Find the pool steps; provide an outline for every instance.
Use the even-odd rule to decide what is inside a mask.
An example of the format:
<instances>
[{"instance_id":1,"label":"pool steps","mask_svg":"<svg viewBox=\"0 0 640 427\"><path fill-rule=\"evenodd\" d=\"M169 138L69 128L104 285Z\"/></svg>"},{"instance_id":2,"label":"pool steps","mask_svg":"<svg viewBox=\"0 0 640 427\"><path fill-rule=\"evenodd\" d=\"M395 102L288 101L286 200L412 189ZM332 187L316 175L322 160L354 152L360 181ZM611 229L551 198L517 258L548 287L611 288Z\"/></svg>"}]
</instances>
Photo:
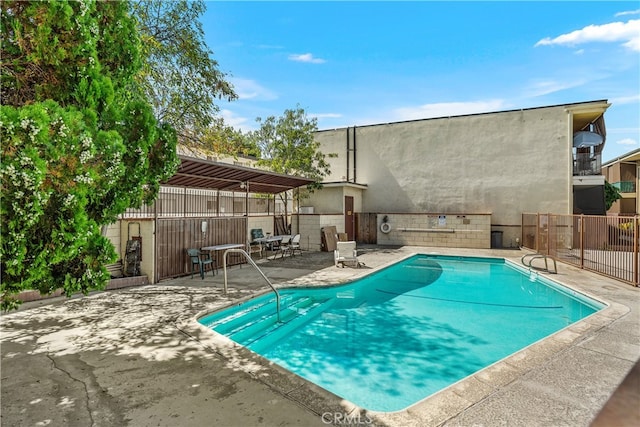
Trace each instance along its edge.
<instances>
[{"instance_id":1,"label":"pool steps","mask_svg":"<svg viewBox=\"0 0 640 427\"><path fill-rule=\"evenodd\" d=\"M263 348L283 337L293 330L312 319L328 308L328 299L317 300L306 296L295 297L290 295L281 297L280 319L279 323L275 307L275 298L270 298L250 304L227 316L211 316L204 319L204 325L230 338L234 341L255 351Z\"/></svg>"}]
</instances>

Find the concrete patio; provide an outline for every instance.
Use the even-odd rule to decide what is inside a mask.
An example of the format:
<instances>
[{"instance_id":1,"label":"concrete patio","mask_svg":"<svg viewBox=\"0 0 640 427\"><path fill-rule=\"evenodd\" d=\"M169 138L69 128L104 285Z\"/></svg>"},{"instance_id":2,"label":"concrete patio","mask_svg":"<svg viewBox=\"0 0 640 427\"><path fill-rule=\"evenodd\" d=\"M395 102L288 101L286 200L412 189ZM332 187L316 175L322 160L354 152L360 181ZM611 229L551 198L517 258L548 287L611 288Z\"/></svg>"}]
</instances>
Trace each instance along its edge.
<instances>
[{"instance_id":1,"label":"concrete patio","mask_svg":"<svg viewBox=\"0 0 640 427\"><path fill-rule=\"evenodd\" d=\"M640 358L640 289L566 265L558 264L559 274L552 278L609 304L605 309L469 377L403 411L392 413L366 412L213 333L196 322L197 316L268 290L260 275L248 265L228 269L228 294L223 293L224 274L178 278L157 284L104 292L70 299L56 298L23 304L21 310L1 316L1 390L0 423L7 426L40 425L63 426L308 426L343 425L408 426L579 426L638 425L640 420L638 375L629 377L615 399L608 400ZM518 262L524 252L513 250L476 250L406 247L401 248L365 247L359 255L364 268L334 268L331 253L304 253L302 257L258 261L263 272L278 286L305 286L340 283L369 273L411 253L432 253L505 257Z\"/></svg>"}]
</instances>

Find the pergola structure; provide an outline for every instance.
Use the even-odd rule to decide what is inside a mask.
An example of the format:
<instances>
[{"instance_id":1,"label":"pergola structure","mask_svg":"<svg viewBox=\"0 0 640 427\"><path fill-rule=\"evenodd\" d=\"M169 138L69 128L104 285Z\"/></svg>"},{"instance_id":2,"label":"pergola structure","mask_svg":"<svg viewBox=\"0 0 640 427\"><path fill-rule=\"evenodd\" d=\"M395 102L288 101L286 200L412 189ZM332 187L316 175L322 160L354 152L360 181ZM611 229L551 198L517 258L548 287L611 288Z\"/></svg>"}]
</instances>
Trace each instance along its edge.
<instances>
[{"instance_id":1,"label":"pergola structure","mask_svg":"<svg viewBox=\"0 0 640 427\"><path fill-rule=\"evenodd\" d=\"M180 155L181 164L176 174L166 181L163 185L207 189L213 189L223 191L232 191L271 194L276 194L313 183L313 179L276 173L268 171L223 163Z\"/></svg>"},{"instance_id":2,"label":"pergola structure","mask_svg":"<svg viewBox=\"0 0 640 427\"><path fill-rule=\"evenodd\" d=\"M256 223L260 224L260 216L249 217L249 194L264 194L275 195L313 183L313 179L276 173L268 171L187 156L179 155L180 165L176 173L161 184L164 188L185 189L179 192L169 191L166 199L158 198L154 204L136 212L131 212L116 225L118 229L114 234L114 244L125 254L125 243L133 239L141 240L141 249L140 266L142 273L147 275L152 283L168 278L188 274L190 270L185 249L228 244L247 244L248 228ZM220 216L220 199L222 193L244 193L245 207L242 215L226 214ZM199 193L189 193L190 190L206 190L217 192L216 196ZM220 258L221 252L212 255Z\"/></svg>"}]
</instances>

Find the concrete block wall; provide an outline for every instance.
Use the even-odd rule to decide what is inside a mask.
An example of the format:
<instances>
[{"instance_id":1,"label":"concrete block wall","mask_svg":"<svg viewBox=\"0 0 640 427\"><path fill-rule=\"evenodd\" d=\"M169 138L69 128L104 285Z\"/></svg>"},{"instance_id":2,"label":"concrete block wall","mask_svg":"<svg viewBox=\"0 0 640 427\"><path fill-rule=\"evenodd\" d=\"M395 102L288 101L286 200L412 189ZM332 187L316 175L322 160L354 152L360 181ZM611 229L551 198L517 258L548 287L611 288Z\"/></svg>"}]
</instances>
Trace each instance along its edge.
<instances>
[{"instance_id":1,"label":"concrete block wall","mask_svg":"<svg viewBox=\"0 0 640 427\"><path fill-rule=\"evenodd\" d=\"M397 213L395 214L386 214L391 228L389 233L378 232L378 238L377 243L381 245L400 245L446 247L467 248L479 248L486 249L491 247L491 214L407 214ZM378 231L385 215L378 215Z\"/></svg>"},{"instance_id":2,"label":"concrete block wall","mask_svg":"<svg viewBox=\"0 0 640 427\"><path fill-rule=\"evenodd\" d=\"M268 233L274 234L274 218L271 214L267 216L252 216L248 217L247 225L248 223L247 235L250 240L251 236L250 231L253 229L257 229L261 228L266 236L267 232Z\"/></svg>"},{"instance_id":3,"label":"concrete block wall","mask_svg":"<svg viewBox=\"0 0 640 427\"><path fill-rule=\"evenodd\" d=\"M321 233L322 228L328 226L335 226L338 232L344 232L344 216L341 214L296 214L292 216L292 234L301 234L301 246L303 250L317 251L321 251L321 244L322 240Z\"/></svg>"}]
</instances>

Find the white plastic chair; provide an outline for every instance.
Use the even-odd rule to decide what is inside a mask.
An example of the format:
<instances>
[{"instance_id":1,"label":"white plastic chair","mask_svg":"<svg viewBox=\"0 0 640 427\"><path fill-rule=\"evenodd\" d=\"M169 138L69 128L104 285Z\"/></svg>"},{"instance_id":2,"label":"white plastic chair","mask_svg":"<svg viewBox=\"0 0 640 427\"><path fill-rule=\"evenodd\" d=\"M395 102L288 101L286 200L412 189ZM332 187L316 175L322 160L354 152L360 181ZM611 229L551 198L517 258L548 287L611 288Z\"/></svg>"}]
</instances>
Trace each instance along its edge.
<instances>
[{"instance_id":1,"label":"white plastic chair","mask_svg":"<svg viewBox=\"0 0 640 427\"><path fill-rule=\"evenodd\" d=\"M282 240L281 240L278 248L278 252L275 254L273 259L275 260L280 253L282 259L283 258L287 252L290 252L290 248L291 236L287 235L283 236Z\"/></svg>"},{"instance_id":2,"label":"white plastic chair","mask_svg":"<svg viewBox=\"0 0 640 427\"><path fill-rule=\"evenodd\" d=\"M301 256L302 254L301 248L300 244L301 236L300 234L296 234L292 239L290 245L290 251L292 256L295 256L295 252L298 251Z\"/></svg>"},{"instance_id":3,"label":"white plastic chair","mask_svg":"<svg viewBox=\"0 0 640 427\"><path fill-rule=\"evenodd\" d=\"M337 246L334 252L334 256L335 266L338 267L338 264L342 264L343 268L345 263L353 262L355 268L359 268L359 262L357 258L357 250L355 241L351 241L343 242L339 241L335 243Z\"/></svg>"}]
</instances>

